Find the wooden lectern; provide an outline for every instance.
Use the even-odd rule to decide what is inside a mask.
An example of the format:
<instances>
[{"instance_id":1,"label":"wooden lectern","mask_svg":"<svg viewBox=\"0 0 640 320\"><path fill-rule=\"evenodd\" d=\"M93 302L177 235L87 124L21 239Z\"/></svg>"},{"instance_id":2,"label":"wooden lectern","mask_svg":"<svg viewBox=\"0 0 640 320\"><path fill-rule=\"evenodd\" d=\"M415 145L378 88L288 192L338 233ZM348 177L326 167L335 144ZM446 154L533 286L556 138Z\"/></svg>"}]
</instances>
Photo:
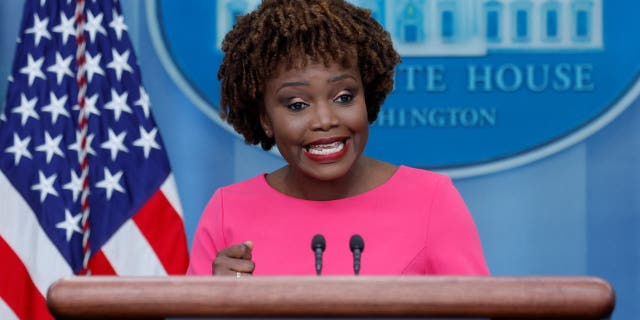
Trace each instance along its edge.
<instances>
[{"instance_id":1,"label":"wooden lectern","mask_svg":"<svg viewBox=\"0 0 640 320\"><path fill-rule=\"evenodd\" d=\"M71 278L59 280L50 287L47 296L50 311L58 318L153 318L176 317L356 317L395 318L399 317L478 318L530 318L602 319L609 317L614 307L614 293L612 287L602 279L590 277L485 277L419 276L347 277L325 276L291 277L271 276L234 278L230 277L109 277L93 276Z\"/></svg>"}]
</instances>

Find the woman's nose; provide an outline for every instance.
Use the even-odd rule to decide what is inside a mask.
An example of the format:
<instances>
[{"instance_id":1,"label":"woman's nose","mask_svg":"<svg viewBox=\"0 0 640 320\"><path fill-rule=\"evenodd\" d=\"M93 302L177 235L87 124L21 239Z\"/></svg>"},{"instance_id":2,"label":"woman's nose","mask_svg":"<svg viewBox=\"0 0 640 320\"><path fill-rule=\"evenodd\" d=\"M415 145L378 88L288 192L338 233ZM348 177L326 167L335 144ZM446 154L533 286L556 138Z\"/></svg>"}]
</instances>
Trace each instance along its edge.
<instances>
[{"instance_id":1,"label":"woman's nose","mask_svg":"<svg viewBox=\"0 0 640 320\"><path fill-rule=\"evenodd\" d=\"M313 129L326 131L338 125L339 123L339 119L336 113L335 107L329 103L324 102L316 104L314 112Z\"/></svg>"}]
</instances>

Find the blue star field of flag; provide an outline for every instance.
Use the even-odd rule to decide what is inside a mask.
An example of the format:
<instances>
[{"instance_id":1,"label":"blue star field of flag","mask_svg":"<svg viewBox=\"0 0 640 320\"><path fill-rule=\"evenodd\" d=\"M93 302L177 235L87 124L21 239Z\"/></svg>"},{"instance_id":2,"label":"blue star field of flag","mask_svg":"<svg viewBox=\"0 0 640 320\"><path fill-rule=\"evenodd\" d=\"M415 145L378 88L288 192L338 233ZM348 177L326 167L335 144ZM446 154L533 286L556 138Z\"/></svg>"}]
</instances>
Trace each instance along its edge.
<instances>
[{"instance_id":1,"label":"blue star field of flag","mask_svg":"<svg viewBox=\"0 0 640 320\"><path fill-rule=\"evenodd\" d=\"M80 148L78 126L79 117L74 15L75 1L35 1L27 0L3 113L0 121L0 168L32 209L43 229L76 273L81 270L83 262L80 196L82 188L81 172L78 157ZM90 243L93 252L97 251L121 225L133 216L169 175L170 169L162 141L150 111L150 99L142 86L140 73L118 1L85 1L86 69L87 86L85 107L88 114L87 148L89 165Z\"/></svg>"}]
</instances>

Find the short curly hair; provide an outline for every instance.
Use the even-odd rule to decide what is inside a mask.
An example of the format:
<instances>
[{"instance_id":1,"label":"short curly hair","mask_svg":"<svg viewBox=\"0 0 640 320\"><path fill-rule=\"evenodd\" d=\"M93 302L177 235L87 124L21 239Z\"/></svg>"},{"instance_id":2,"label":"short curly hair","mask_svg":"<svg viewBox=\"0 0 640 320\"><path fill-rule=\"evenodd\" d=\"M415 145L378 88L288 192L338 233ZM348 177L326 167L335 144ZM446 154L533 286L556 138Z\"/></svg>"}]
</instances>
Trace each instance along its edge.
<instances>
[{"instance_id":1,"label":"short curly hair","mask_svg":"<svg viewBox=\"0 0 640 320\"><path fill-rule=\"evenodd\" d=\"M221 82L220 116L233 126L236 131L243 135L247 144L260 144L265 151L271 149L275 143L274 139L266 135L260 124L260 114L264 104L264 92L267 81L277 76L276 72L283 63L288 68L304 68L310 61L327 65L335 63L348 68L356 59L363 83L369 123L374 122L386 97L393 87L393 74L395 66L400 62L400 57L394 49L389 33L371 16L370 10L359 8L341 0L264 0L257 9L246 15L239 17L233 28L225 37L222 44L224 58L218 72L218 78Z\"/></svg>"}]
</instances>

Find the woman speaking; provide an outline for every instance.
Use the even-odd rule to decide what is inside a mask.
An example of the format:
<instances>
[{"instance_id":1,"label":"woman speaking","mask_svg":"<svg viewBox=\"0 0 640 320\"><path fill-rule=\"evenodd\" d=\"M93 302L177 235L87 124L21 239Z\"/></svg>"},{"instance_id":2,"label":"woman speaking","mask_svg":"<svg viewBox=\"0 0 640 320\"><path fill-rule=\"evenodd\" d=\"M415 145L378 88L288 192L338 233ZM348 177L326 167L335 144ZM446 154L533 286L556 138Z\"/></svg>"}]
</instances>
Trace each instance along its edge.
<instances>
[{"instance_id":1,"label":"woman speaking","mask_svg":"<svg viewBox=\"0 0 640 320\"><path fill-rule=\"evenodd\" d=\"M240 18L223 42L224 59L218 73L221 84L221 116L251 144L260 144L265 151L276 146L287 164L278 170L218 189L203 212L194 238L188 274L211 275L311 275L319 272L315 263L317 250L310 248L313 237L320 234L325 241L314 243L322 256L322 273L332 275L354 274L353 236L357 234L362 242L359 273L365 275L433 274L486 275L488 271L475 225L461 197L447 176L420 169L386 163L364 155L369 133L369 125L375 121L382 104L393 87L393 72L400 59L393 46L389 35L368 11L339 0L266 0L254 11Z\"/></svg>"}]
</instances>

